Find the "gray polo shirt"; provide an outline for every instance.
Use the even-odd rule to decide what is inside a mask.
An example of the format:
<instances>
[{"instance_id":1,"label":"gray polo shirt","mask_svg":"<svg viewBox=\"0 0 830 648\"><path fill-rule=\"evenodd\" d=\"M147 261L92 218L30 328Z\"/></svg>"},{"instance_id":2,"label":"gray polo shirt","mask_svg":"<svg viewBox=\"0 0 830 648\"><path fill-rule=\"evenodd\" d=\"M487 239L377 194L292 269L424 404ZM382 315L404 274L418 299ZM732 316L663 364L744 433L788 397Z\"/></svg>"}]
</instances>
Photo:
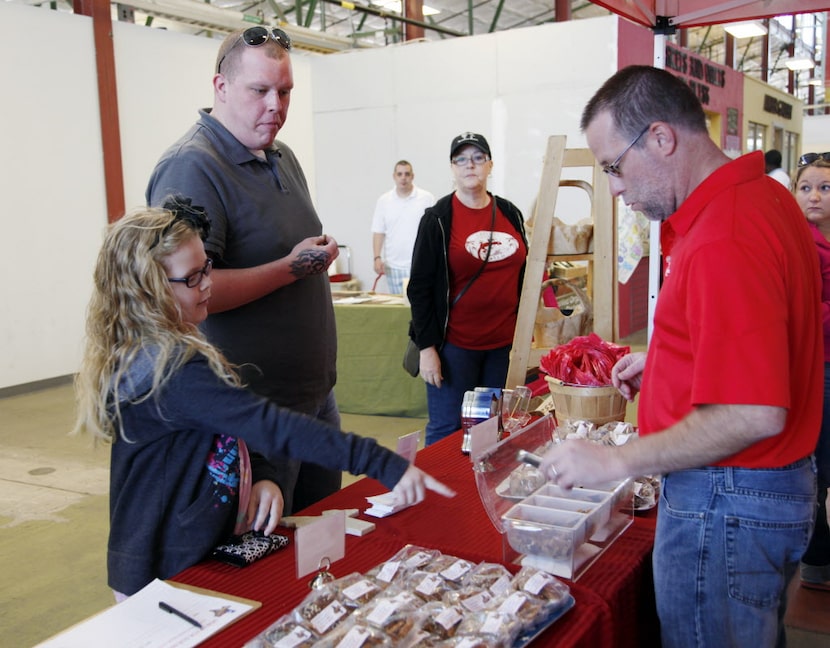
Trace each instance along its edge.
<instances>
[{"instance_id":1,"label":"gray polo shirt","mask_svg":"<svg viewBox=\"0 0 830 648\"><path fill-rule=\"evenodd\" d=\"M204 207L211 222L211 232L205 246L218 268L242 268L260 265L286 256L301 239L322 234L322 226L314 208L302 170L292 151L278 140L266 154L267 162L255 157L215 119L203 110L197 123L163 154L152 175L145 195L149 205L162 205L166 196L176 193L191 198L194 205ZM241 366L242 377L253 390L289 407L323 399L335 385L336 339L334 315L327 274L306 277L239 308L209 316L202 327L209 340L220 348L230 361Z\"/></svg>"}]
</instances>

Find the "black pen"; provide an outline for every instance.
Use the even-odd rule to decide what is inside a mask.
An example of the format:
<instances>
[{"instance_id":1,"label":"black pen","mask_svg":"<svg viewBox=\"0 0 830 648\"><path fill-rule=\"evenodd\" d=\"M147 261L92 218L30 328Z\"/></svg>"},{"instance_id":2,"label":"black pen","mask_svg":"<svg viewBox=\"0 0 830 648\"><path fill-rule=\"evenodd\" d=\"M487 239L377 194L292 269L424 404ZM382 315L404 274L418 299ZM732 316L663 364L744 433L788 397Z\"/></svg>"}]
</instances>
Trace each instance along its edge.
<instances>
[{"instance_id":1,"label":"black pen","mask_svg":"<svg viewBox=\"0 0 830 648\"><path fill-rule=\"evenodd\" d=\"M196 627L202 630L202 624L196 620L175 608L167 603L160 601L159 604L159 608L162 610L175 615L186 621Z\"/></svg>"}]
</instances>

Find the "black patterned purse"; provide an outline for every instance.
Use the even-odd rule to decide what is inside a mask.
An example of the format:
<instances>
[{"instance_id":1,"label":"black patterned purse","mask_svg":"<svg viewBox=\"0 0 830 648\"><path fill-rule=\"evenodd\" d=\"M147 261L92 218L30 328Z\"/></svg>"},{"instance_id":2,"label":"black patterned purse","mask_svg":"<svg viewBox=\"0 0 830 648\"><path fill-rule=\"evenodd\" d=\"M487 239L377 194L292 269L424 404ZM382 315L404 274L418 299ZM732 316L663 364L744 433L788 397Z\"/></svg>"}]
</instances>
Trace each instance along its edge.
<instances>
[{"instance_id":1,"label":"black patterned purse","mask_svg":"<svg viewBox=\"0 0 830 648\"><path fill-rule=\"evenodd\" d=\"M239 567L244 567L288 545L290 539L286 536L277 534L266 536L260 531L248 531L240 536L236 536L229 542L215 548L212 555L215 560Z\"/></svg>"}]
</instances>

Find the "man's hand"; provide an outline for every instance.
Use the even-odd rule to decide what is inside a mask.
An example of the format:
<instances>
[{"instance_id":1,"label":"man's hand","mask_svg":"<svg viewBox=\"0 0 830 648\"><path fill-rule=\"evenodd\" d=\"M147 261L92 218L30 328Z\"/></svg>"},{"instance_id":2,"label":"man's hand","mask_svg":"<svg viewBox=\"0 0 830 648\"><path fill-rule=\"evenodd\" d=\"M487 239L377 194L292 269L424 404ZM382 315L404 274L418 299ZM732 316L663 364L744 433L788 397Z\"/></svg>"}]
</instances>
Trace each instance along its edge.
<instances>
[{"instance_id":1,"label":"man's hand","mask_svg":"<svg viewBox=\"0 0 830 648\"><path fill-rule=\"evenodd\" d=\"M642 380L642 375L645 367L646 357L646 352L638 352L629 354L620 359L614 366L612 370L612 383L628 401L632 401L641 388Z\"/></svg>"},{"instance_id":2,"label":"man's hand","mask_svg":"<svg viewBox=\"0 0 830 648\"><path fill-rule=\"evenodd\" d=\"M280 520L284 509L284 501L282 493L278 485L270 480L260 480L252 485L251 494L247 510L246 521L252 530L262 530L265 535L269 535L274 531Z\"/></svg>"},{"instance_id":3,"label":"man's hand","mask_svg":"<svg viewBox=\"0 0 830 648\"><path fill-rule=\"evenodd\" d=\"M441 369L441 363L439 355L435 347L433 346L420 350L419 365L419 374L426 383L440 388L443 380Z\"/></svg>"},{"instance_id":4,"label":"man's hand","mask_svg":"<svg viewBox=\"0 0 830 648\"><path fill-rule=\"evenodd\" d=\"M376 257L374 260L374 270L377 275L385 275L385 270L383 261L381 257Z\"/></svg>"},{"instance_id":5,"label":"man's hand","mask_svg":"<svg viewBox=\"0 0 830 648\"><path fill-rule=\"evenodd\" d=\"M396 503L408 506L419 503L425 498L426 490L431 490L447 497L454 497L456 492L413 465L411 464L392 491Z\"/></svg>"},{"instance_id":6,"label":"man's hand","mask_svg":"<svg viewBox=\"0 0 830 648\"><path fill-rule=\"evenodd\" d=\"M606 446L580 439L571 439L555 445L544 455L539 469L546 478L564 489L570 489L576 486L589 486L626 477L625 467L622 463L620 453L617 448Z\"/></svg>"},{"instance_id":7,"label":"man's hand","mask_svg":"<svg viewBox=\"0 0 830 648\"><path fill-rule=\"evenodd\" d=\"M331 264L337 257L339 252L337 243L331 236L311 237L303 240L294 247L290 255L290 272L297 279L326 272Z\"/></svg>"}]
</instances>

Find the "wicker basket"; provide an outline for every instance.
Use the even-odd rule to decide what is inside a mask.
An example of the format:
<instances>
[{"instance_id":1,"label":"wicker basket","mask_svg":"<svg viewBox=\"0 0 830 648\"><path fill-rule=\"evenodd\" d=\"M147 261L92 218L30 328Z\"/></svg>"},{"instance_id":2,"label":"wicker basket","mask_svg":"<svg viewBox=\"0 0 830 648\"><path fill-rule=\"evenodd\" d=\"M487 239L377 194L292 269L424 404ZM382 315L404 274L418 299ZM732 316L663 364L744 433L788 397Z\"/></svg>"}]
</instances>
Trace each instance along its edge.
<instances>
[{"instance_id":1,"label":"wicker basket","mask_svg":"<svg viewBox=\"0 0 830 648\"><path fill-rule=\"evenodd\" d=\"M539 304L535 318L534 327L534 348L552 348L565 343L578 336L586 335L593 330L593 312L589 298L580 287L565 279L556 278L545 281L541 284ZM541 296L545 288L553 285L566 285L575 293L580 304L570 315L566 315L558 308L545 306Z\"/></svg>"},{"instance_id":2,"label":"wicker basket","mask_svg":"<svg viewBox=\"0 0 830 648\"><path fill-rule=\"evenodd\" d=\"M546 375L546 380L549 386L557 419L560 423L565 420L583 420L592 422L598 426L609 422L625 420L626 412L626 400L614 386L598 387L566 384L557 379Z\"/></svg>"}]
</instances>

